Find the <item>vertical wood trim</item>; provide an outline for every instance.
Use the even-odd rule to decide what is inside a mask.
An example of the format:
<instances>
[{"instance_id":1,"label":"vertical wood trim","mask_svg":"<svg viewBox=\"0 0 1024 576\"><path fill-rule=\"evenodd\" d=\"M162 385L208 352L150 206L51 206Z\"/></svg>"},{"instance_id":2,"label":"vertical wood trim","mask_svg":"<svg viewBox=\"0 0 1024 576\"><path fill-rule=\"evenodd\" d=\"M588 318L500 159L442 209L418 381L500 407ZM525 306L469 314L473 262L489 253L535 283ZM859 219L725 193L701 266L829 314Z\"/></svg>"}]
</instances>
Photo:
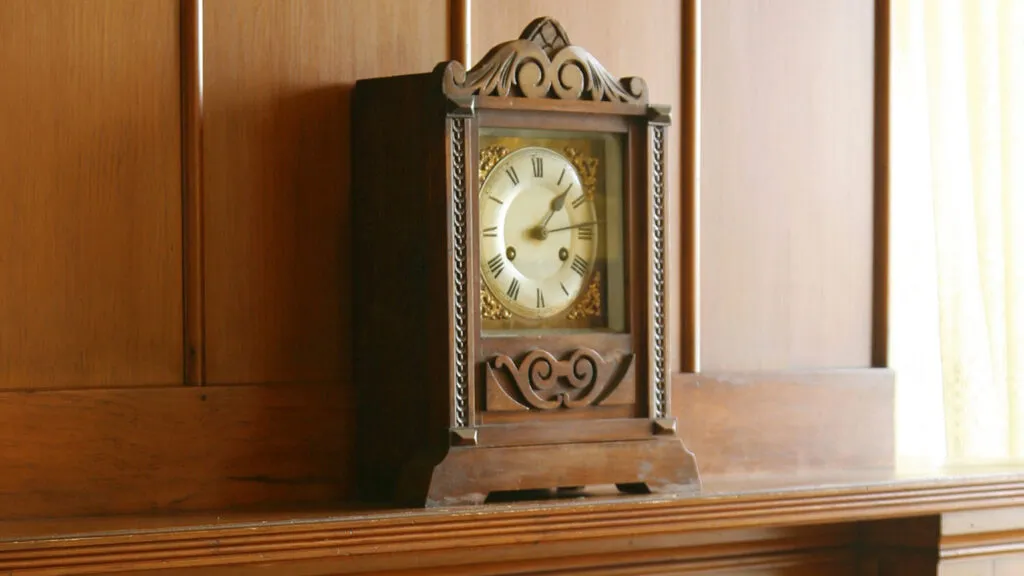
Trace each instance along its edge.
<instances>
[{"instance_id":1,"label":"vertical wood trim","mask_svg":"<svg viewBox=\"0 0 1024 576\"><path fill-rule=\"evenodd\" d=\"M471 66L471 0L449 0L448 8L449 12L449 58L463 63L467 69Z\"/></svg>"},{"instance_id":2,"label":"vertical wood trim","mask_svg":"<svg viewBox=\"0 0 1024 576\"><path fill-rule=\"evenodd\" d=\"M185 380L186 384L201 385L205 382L205 356L204 241L203 200L202 188L203 182L203 0L181 0L181 22L180 26L182 129L183 252Z\"/></svg>"},{"instance_id":3,"label":"vertical wood trim","mask_svg":"<svg viewBox=\"0 0 1024 576\"><path fill-rule=\"evenodd\" d=\"M672 347L669 332L666 328L666 319L671 309L667 304L665 243L666 187L670 191L666 179L668 156L672 150L669 143L667 110L651 107L649 111L647 145L649 160L647 170L650 189L647 212L648 230L648 282L648 299L647 346L648 362L647 377L650 382L649 414L658 419L668 416L671 403L670 392Z\"/></svg>"},{"instance_id":4,"label":"vertical wood trim","mask_svg":"<svg viewBox=\"0 0 1024 576\"><path fill-rule=\"evenodd\" d=\"M873 178L874 198L873 217L874 223L872 345L872 367L885 367L888 363L888 317L889 301L888 296L889 274L889 119L890 55L890 0L875 0L875 64L874 121L874 165Z\"/></svg>"},{"instance_id":5,"label":"vertical wood trim","mask_svg":"<svg viewBox=\"0 0 1024 576\"><path fill-rule=\"evenodd\" d=\"M679 371L685 373L699 371L699 241L700 207L699 196L700 80L700 0L684 0L682 7L682 55L681 164L681 256L681 322L680 341L681 351Z\"/></svg>"}]
</instances>

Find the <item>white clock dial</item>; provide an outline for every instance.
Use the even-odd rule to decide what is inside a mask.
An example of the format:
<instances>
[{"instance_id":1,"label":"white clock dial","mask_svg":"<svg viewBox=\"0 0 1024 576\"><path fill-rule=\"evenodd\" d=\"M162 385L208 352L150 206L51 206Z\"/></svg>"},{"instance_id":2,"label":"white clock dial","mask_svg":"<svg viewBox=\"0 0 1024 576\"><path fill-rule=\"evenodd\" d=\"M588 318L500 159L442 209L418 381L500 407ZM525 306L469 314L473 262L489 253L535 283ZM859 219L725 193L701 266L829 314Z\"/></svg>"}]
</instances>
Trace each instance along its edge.
<instances>
[{"instance_id":1,"label":"white clock dial","mask_svg":"<svg viewBox=\"0 0 1024 576\"><path fill-rule=\"evenodd\" d=\"M546 318L562 312L574 302L590 278L597 255L598 232L601 228L593 201L585 195L579 176L571 162L559 153L544 147L525 147L509 154L494 166L481 188L479 201L480 257L482 278L493 295L511 312L522 317L537 319Z\"/></svg>"}]
</instances>

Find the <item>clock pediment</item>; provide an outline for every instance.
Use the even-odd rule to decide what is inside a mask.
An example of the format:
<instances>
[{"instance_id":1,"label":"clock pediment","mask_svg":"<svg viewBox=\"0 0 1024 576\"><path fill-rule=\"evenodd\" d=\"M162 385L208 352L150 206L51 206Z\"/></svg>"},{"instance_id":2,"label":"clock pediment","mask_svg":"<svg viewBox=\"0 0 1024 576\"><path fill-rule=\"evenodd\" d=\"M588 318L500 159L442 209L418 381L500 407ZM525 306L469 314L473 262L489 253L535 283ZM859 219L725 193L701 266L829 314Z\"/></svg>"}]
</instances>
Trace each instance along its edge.
<instances>
[{"instance_id":1,"label":"clock pediment","mask_svg":"<svg viewBox=\"0 0 1024 576\"><path fill-rule=\"evenodd\" d=\"M644 105L648 104L648 91L645 81L638 77L617 78L586 50L571 43L563 27L554 18L542 17L534 20L525 28L519 38L497 45L488 52L479 63L467 71L461 62L451 61L444 68L443 89L447 97L485 96L594 101Z\"/></svg>"}]
</instances>

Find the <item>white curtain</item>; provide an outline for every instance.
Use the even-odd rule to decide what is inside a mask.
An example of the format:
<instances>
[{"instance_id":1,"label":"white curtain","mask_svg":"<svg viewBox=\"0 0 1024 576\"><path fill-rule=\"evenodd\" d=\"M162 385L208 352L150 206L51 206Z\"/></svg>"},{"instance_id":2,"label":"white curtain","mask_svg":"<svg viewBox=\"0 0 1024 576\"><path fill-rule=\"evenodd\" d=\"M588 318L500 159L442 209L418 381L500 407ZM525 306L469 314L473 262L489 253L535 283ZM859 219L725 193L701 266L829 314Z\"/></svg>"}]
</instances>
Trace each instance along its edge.
<instances>
[{"instance_id":1,"label":"white curtain","mask_svg":"<svg viewBox=\"0 0 1024 576\"><path fill-rule=\"evenodd\" d=\"M890 364L897 372L897 453L908 466L1003 460L1024 456L1024 0L892 0L891 28L890 159Z\"/></svg>"}]
</instances>

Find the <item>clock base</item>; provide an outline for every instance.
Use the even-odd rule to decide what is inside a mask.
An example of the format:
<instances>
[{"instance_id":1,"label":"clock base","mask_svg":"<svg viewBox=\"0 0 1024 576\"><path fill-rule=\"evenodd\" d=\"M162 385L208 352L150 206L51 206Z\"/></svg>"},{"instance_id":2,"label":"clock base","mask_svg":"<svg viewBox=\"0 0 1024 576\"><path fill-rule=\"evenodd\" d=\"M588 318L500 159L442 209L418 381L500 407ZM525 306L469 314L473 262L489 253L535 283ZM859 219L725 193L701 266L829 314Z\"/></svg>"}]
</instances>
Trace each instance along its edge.
<instances>
[{"instance_id":1,"label":"clock base","mask_svg":"<svg viewBox=\"0 0 1024 576\"><path fill-rule=\"evenodd\" d=\"M490 493L525 490L548 490L567 487L580 488L587 485L616 485L622 493L694 493L701 487L695 456L686 449L681 440L673 436L654 436L640 440L492 447L452 446L440 462L433 466L423 460L410 465L398 487L397 498L402 505L421 507L439 507L483 504Z\"/></svg>"}]
</instances>

